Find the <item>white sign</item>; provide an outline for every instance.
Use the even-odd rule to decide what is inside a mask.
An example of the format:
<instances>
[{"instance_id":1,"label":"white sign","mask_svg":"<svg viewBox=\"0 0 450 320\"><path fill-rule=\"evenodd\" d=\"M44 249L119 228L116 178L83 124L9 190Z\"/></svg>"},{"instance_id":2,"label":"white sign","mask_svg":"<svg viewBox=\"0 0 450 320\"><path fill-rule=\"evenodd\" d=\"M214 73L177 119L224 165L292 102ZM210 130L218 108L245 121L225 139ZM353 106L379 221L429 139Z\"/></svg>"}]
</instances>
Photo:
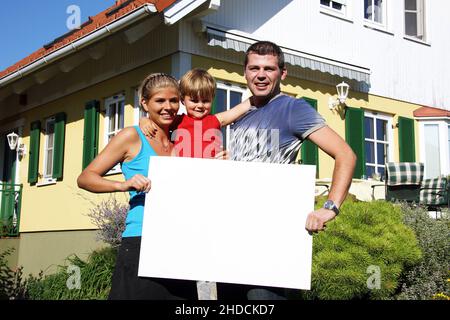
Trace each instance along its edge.
<instances>
[{"instance_id":1,"label":"white sign","mask_svg":"<svg viewBox=\"0 0 450 320\"><path fill-rule=\"evenodd\" d=\"M152 188L146 198L138 276L259 285L310 290L311 280L312 238L305 228L307 215L314 209L315 166L304 165L257 163L204 159L168 157L151 157L148 177L152 180Z\"/></svg>"}]
</instances>

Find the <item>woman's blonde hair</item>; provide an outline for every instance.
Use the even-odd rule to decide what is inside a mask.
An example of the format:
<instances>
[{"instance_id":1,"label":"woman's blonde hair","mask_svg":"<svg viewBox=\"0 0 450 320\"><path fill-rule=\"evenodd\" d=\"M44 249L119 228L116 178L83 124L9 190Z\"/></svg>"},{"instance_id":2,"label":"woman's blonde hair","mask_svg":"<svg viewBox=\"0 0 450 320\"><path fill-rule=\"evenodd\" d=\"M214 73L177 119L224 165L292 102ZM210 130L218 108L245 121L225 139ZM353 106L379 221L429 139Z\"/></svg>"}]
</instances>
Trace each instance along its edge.
<instances>
[{"instance_id":1,"label":"woman's blonde hair","mask_svg":"<svg viewBox=\"0 0 450 320\"><path fill-rule=\"evenodd\" d=\"M194 68L186 73L180 80L180 85L181 97L183 98L187 96L198 99L199 98L209 98L212 100L214 99L216 87L216 83L213 77L205 70L198 68Z\"/></svg>"},{"instance_id":2,"label":"woman's blonde hair","mask_svg":"<svg viewBox=\"0 0 450 320\"><path fill-rule=\"evenodd\" d=\"M157 90L162 88L173 87L179 92L180 90L178 82L175 78L167 74L163 73L152 73L145 78L142 82L138 90L139 102L141 104L142 99L149 100L155 92Z\"/></svg>"}]
</instances>

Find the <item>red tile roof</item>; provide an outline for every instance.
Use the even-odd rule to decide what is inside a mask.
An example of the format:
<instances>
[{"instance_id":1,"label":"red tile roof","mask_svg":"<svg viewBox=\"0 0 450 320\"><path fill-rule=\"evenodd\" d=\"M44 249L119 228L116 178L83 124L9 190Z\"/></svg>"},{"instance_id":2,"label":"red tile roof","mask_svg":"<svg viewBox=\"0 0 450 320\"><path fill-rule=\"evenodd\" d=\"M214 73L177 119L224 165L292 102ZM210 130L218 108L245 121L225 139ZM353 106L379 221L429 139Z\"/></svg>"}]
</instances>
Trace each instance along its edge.
<instances>
[{"instance_id":1,"label":"red tile roof","mask_svg":"<svg viewBox=\"0 0 450 320\"><path fill-rule=\"evenodd\" d=\"M414 111L414 117L450 117L450 111L447 110L424 106Z\"/></svg>"},{"instance_id":2,"label":"red tile roof","mask_svg":"<svg viewBox=\"0 0 450 320\"><path fill-rule=\"evenodd\" d=\"M0 72L0 79L16 71L65 46L70 43L75 41L100 28L120 18L130 12L145 4L154 4L159 13L177 1L175 0L117 0L113 6L92 17L89 17L89 20L81 25L81 28L70 32L58 38L50 44L46 45L30 55L11 66ZM107 14L115 8L119 9L111 14Z\"/></svg>"}]
</instances>

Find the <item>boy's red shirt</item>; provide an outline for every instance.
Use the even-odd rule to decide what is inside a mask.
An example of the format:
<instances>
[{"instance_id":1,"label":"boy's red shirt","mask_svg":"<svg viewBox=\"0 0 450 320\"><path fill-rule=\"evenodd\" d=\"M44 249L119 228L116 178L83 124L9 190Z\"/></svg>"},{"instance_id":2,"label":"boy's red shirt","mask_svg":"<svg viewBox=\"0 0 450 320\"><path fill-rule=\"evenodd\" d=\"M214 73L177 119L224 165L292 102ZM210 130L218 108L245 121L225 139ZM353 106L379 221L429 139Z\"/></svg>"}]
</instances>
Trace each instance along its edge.
<instances>
[{"instance_id":1,"label":"boy's red shirt","mask_svg":"<svg viewBox=\"0 0 450 320\"><path fill-rule=\"evenodd\" d=\"M220 130L221 126L216 116L212 115L208 115L201 119L196 119L184 114L177 116L173 124L175 131L175 148L177 156L199 158L214 158L218 149L222 146L222 134Z\"/></svg>"}]
</instances>

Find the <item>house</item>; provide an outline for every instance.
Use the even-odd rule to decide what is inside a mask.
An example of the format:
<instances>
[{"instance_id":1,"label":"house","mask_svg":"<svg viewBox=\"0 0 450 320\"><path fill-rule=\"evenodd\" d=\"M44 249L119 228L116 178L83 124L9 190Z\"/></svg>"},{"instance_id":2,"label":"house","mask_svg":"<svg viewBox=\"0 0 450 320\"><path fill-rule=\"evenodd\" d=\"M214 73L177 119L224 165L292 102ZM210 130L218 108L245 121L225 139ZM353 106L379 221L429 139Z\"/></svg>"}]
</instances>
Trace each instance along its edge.
<instances>
[{"instance_id":1,"label":"house","mask_svg":"<svg viewBox=\"0 0 450 320\"><path fill-rule=\"evenodd\" d=\"M439 14L450 10L450 3L424 0L386 1L334 0L122 0L49 44L0 73L0 178L2 182L0 216L4 224L0 241L0 250L9 246L17 248L11 263L25 266L25 272L51 271L70 254L86 255L101 244L95 241L96 229L86 214L93 205L105 197L87 193L77 188L76 177L116 133L126 126L136 124L141 115L137 101L137 88L141 80L150 72L167 72L178 78L194 66L206 69L216 78L218 84L214 108L216 112L230 108L247 95L243 70L244 51L256 40L271 40L283 47L289 75L282 85L283 92L296 97L303 97L318 110L333 129L346 139L358 156L353 185L354 191L383 173L386 161L420 161L425 163L427 176L449 174L450 104L446 90L450 81L450 61L444 58L450 47L445 30L449 30L450 23ZM317 165L317 179L327 182L332 176L333 160L309 142L305 142L299 156L302 163ZM336 85L344 82L351 86L345 103L337 103ZM7 137L14 132L18 137L18 148L10 149ZM112 179L122 179L119 168L114 168L107 174Z\"/></svg>"}]
</instances>

